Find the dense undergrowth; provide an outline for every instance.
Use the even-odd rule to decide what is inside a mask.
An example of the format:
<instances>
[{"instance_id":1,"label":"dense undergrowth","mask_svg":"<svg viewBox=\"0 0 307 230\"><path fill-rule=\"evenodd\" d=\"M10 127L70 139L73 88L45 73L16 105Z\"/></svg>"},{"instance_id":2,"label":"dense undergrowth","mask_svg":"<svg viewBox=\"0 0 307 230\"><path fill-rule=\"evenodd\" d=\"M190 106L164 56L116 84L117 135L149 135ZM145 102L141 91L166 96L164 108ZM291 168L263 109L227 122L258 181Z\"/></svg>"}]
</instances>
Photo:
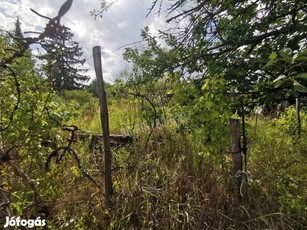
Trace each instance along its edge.
<instances>
[{"instance_id":1,"label":"dense undergrowth","mask_svg":"<svg viewBox=\"0 0 307 230\"><path fill-rule=\"evenodd\" d=\"M139 104L132 98L112 98L109 102L111 133L122 133L133 135L134 143L112 149L113 159L113 185L112 208L104 209L103 180L103 157L99 149L90 149L88 142L74 142L72 147L79 156L80 165L71 154L66 154L60 162L51 161L48 173L44 167L45 160L52 150L52 147L39 147L43 159L39 162L27 162L23 165L34 169L26 171L35 179L48 211L46 216L49 229L305 229L307 225L307 174L306 170L307 156L307 113L302 109L302 133L300 141L297 137L294 108L290 107L279 119L269 119L260 115L247 117L248 156L247 157L248 183L242 183L243 197L240 203L234 194L229 141L218 148L210 148L202 136L200 130L179 129L177 123L171 119L152 130L141 120ZM97 101L85 92L81 93L68 92L63 97L72 104L80 116L73 116L66 121L67 125L77 125L81 132L100 132L99 110ZM16 216L30 217L37 215L33 208L33 193L15 178L6 175L10 184L8 186L13 193L12 200L12 213ZM63 145L67 142L68 132L60 131L57 138L58 146ZM85 174L90 176L97 184L87 178ZM225 140L229 139L229 133L225 133ZM35 168L34 163L42 166ZM212 143L218 146L222 143Z\"/></svg>"}]
</instances>

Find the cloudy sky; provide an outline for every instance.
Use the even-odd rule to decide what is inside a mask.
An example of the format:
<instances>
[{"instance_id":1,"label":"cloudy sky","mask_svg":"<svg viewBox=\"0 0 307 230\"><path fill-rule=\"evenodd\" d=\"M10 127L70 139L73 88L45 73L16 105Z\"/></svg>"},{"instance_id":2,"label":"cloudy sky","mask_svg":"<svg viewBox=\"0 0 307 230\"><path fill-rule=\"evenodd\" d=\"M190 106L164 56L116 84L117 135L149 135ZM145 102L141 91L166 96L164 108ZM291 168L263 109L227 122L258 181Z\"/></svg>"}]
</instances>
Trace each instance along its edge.
<instances>
[{"instance_id":1,"label":"cloudy sky","mask_svg":"<svg viewBox=\"0 0 307 230\"><path fill-rule=\"evenodd\" d=\"M119 48L125 45L140 41L140 30L146 26L149 26L150 30L153 34L157 34L157 30L166 28L165 19L162 15L158 16L154 12L146 18L146 15L152 3L152 0L118 0L108 11L103 14L103 18L94 19L89 13L94 9L99 9L101 0L75 0L69 12L61 18L61 23L70 28L74 35L74 40L78 42L84 51L84 56L87 60L85 67L90 69L89 74L91 78L95 78L93 67L92 54L92 50L93 46L100 45L102 49L102 60L105 80L111 82L127 65L122 56L124 48ZM23 31L42 31L47 21L33 13L30 9L31 8L44 15L51 17L56 16L60 7L66 0L0 0L0 28L7 30L13 29L17 17L20 18ZM142 45L139 43L136 45L132 45L133 47Z\"/></svg>"}]
</instances>

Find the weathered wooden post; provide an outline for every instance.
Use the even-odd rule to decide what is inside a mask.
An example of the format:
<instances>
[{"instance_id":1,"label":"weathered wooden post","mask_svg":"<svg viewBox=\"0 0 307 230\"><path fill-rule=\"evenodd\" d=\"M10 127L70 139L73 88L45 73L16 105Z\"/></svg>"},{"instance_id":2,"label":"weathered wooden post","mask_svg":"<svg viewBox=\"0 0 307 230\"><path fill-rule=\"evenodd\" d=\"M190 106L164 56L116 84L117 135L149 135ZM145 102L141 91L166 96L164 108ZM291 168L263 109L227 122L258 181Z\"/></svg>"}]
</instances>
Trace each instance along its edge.
<instances>
[{"instance_id":1,"label":"weathered wooden post","mask_svg":"<svg viewBox=\"0 0 307 230\"><path fill-rule=\"evenodd\" d=\"M93 47L93 54L95 70L97 81L98 94L99 98L100 106L100 116L103 133L104 150L105 168L105 204L108 209L110 206L110 198L113 193L112 187L111 168L111 160L112 160L110 148L109 119L108 115L107 98L104 86L104 82L103 77L101 61L101 50L100 46L97 46Z\"/></svg>"},{"instance_id":2,"label":"weathered wooden post","mask_svg":"<svg viewBox=\"0 0 307 230\"><path fill-rule=\"evenodd\" d=\"M231 150L232 154L233 170L233 174L235 182L235 189L236 197L237 195L239 202L241 199L240 188L242 181L243 177L239 173L242 172L243 166L240 143L240 120L238 119L230 119L230 130Z\"/></svg>"}]
</instances>

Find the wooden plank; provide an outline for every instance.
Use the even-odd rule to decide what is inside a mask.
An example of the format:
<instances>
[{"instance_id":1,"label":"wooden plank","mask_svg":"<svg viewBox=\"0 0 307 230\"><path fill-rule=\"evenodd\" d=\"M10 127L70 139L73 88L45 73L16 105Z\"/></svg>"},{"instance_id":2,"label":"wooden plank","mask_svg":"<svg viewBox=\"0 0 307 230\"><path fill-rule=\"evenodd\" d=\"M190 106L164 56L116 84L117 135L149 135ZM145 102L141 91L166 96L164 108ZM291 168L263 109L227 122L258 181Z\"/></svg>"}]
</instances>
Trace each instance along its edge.
<instances>
[{"instance_id":1,"label":"wooden plank","mask_svg":"<svg viewBox=\"0 0 307 230\"><path fill-rule=\"evenodd\" d=\"M109 136L110 142L110 146L118 146L127 144L133 142L133 138L131 136L127 135L114 134L110 134ZM103 136L102 134L94 133L78 133L80 134L76 134L77 139L79 139L83 141L89 141L92 143L99 145L102 140L103 142Z\"/></svg>"}]
</instances>

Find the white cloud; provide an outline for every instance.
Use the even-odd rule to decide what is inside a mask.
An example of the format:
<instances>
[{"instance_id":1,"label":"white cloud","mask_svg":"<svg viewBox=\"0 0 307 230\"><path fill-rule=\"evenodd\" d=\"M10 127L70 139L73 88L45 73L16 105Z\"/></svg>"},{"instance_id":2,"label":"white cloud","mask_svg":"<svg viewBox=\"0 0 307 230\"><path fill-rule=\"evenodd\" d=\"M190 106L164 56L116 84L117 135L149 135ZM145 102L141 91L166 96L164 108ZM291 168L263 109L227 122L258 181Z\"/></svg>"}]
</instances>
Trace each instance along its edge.
<instances>
[{"instance_id":1,"label":"white cloud","mask_svg":"<svg viewBox=\"0 0 307 230\"><path fill-rule=\"evenodd\" d=\"M2 24L2 26L3 24L5 29L6 27L6 26L8 23L6 17L4 13L0 12L0 20Z\"/></svg>"},{"instance_id":2,"label":"white cloud","mask_svg":"<svg viewBox=\"0 0 307 230\"><path fill-rule=\"evenodd\" d=\"M98 18L96 20L91 16L89 12L94 9L99 9L100 4L100 0L93 1L85 0L75 0L71 8L61 20L61 24L68 26L74 34L74 40L78 42L83 49L84 53L84 57L88 59L86 65L90 67L89 74L94 78L92 55L92 47L98 45L102 46L102 60L105 79L113 79L126 67L127 63L123 60L122 53L124 49L116 50L124 45L141 40L140 35L141 29L148 25L152 33L156 34L159 29L166 28L165 20L162 16L158 17L153 12L147 19L146 16L151 5L151 1L137 0L120 0L113 5L108 11L104 13L102 19ZM1 0L0 9L0 16L1 24L4 29L10 28L14 28L15 21L18 15L22 23L22 27L23 31L41 31L47 22L47 20L40 17L32 12L29 8L32 8L38 12L51 18L56 16L59 8L65 0Z\"/></svg>"}]
</instances>

